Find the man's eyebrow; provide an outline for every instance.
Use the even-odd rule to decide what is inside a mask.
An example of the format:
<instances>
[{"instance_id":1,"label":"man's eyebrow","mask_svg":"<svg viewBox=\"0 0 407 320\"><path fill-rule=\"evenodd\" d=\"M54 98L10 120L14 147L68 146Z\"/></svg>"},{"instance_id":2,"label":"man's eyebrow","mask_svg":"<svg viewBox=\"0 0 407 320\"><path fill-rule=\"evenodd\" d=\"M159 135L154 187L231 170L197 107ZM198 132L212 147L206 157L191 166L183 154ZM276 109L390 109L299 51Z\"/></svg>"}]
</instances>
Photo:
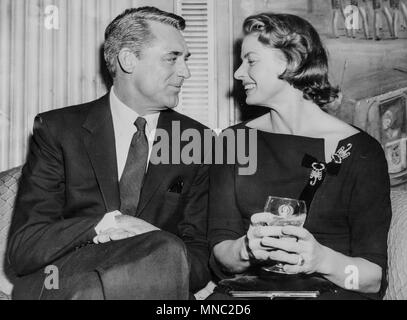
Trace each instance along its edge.
<instances>
[{"instance_id":1,"label":"man's eyebrow","mask_svg":"<svg viewBox=\"0 0 407 320\"><path fill-rule=\"evenodd\" d=\"M177 56L181 56L185 53L178 51L172 51L167 54L169 54ZM191 55L190 51L189 53L188 51L185 56L185 58L189 58Z\"/></svg>"}]
</instances>

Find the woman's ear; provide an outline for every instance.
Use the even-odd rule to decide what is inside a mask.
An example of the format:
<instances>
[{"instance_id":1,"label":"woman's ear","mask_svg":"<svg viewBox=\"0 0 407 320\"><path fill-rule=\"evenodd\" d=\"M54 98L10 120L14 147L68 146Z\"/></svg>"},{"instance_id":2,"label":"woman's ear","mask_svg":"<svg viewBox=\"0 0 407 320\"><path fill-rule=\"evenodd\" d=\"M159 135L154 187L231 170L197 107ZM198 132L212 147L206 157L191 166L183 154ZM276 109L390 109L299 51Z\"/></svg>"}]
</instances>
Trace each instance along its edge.
<instances>
[{"instance_id":1,"label":"woman's ear","mask_svg":"<svg viewBox=\"0 0 407 320\"><path fill-rule=\"evenodd\" d=\"M288 63L288 59L284 53L284 52L278 49L274 49L276 53L276 58L279 63L280 69L280 76L292 71L292 65Z\"/></svg>"},{"instance_id":2,"label":"woman's ear","mask_svg":"<svg viewBox=\"0 0 407 320\"><path fill-rule=\"evenodd\" d=\"M121 49L118 55L118 63L122 71L129 74L133 73L134 70L136 66L138 58L137 59L136 54L129 49L128 48L125 48Z\"/></svg>"}]
</instances>

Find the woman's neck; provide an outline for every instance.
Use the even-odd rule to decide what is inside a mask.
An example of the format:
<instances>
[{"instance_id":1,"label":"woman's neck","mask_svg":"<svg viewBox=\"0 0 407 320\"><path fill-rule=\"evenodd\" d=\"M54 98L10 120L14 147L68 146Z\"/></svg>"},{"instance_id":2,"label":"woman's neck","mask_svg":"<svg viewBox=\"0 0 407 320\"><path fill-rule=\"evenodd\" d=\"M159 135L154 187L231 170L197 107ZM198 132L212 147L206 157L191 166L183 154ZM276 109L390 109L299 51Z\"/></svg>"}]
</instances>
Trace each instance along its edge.
<instances>
[{"instance_id":1,"label":"woman's neck","mask_svg":"<svg viewBox=\"0 0 407 320\"><path fill-rule=\"evenodd\" d=\"M291 134L296 135L307 136L311 135L315 128L316 123L315 122L318 118L322 118L324 112L314 103L303 98L301 93L301 96L297 95L291 95L291 98L283 101L276 102L270 107L271 127L272 131L276 133Z\"/></svg>"}]
</instances>

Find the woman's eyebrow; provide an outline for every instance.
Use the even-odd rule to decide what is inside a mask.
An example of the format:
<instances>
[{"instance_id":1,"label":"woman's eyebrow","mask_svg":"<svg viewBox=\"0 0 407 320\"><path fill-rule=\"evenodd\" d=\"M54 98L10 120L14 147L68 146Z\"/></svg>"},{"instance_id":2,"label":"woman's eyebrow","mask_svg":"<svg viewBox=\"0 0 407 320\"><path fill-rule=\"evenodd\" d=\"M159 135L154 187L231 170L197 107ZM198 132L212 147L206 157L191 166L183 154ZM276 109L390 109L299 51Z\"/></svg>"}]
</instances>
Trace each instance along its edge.
<instances>
[{"instance_id":1,"label":"woman's eyebrow","mask_svg":"<svg viewBox=\"0 0 407 320\"><path fill-rule=\"evenodd\" d=\"M251 52L246 53L243 57L242 59L244 59L248 58L248 56L252 54L256 54L256 53L251 51Z\"/></svg>"}]
</instances>

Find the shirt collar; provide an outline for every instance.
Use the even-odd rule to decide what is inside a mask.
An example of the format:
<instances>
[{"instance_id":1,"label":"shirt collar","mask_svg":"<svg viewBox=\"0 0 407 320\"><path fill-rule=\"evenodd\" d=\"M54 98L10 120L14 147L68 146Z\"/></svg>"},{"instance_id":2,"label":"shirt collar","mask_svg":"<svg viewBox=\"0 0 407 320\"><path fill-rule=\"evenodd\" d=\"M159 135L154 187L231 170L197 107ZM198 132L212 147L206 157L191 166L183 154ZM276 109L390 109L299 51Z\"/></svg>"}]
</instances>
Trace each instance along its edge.
<instances>
[{"instance_id":1,"label":"shirt collar","mask_svg":"<svg viewBox=\"0 0 407 320\"><path fill-rule=\"evenodd\" d=\"M136 119L141 116L135 111L122 102L116 95L114 91L114 87L112 87L110 93L110 103L113 121L125 125L125 124L133 126ZM160 112L149 114L143 116L147 123L146 128L146 133L147 135L156 129Z\"/></svg>"}]
</instances>

